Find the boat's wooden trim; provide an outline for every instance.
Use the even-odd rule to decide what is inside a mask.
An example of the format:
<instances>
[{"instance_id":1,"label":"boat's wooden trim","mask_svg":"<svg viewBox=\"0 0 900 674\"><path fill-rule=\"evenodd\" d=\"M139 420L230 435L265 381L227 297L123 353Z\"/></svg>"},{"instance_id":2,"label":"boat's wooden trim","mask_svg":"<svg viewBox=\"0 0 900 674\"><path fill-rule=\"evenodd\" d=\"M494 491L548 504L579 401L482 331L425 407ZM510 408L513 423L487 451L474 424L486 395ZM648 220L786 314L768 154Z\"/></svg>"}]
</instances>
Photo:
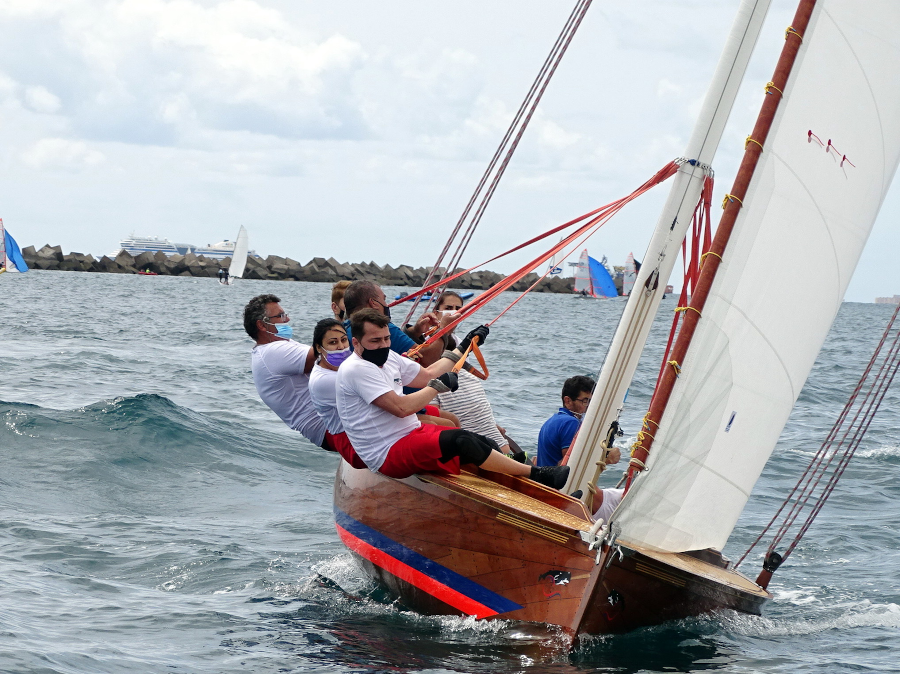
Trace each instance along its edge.
<instances>
[{"instance_id":1,"label":"boat's wooden trim","mask_svg":"<svg viewBox=\"0 0 900 674\"><path fill-rule=\"evenodd\" d=\"M685 584L685 578L682 573L701 578L730 587L736 590L769 599L770 594L750 579L736 570L723 568L684 554L657 551L634 544L621 539L615 542L619 547L639 553L649 560L653 560L665 565L671 569L666 571L657 571L658 566L645 562L638 562L649 575L658 574L662 577L668 575L674 584Z\"/></svg>"},{"instance_id":2,"label":"boat's wooden trim","mask_svg":"<svg viewBox=\"0 0 900 674\"><path fill-rule=\"evenodd\" d=\"M457 477L425 475L396 480L365 470L354 469L342 462L335 483L335 509L339 533L368 574L397 594L412 609L431 614L473 615L484 618L501 618L559 625L571 634L620 632L724 608L758 614L769 594L737 572L686 554L663 553L619 540L599 557L581 537L591 523L540 499L507 486L467 472ZM547 498L552 504L560 499L558 491Z\"/></svg>"}]
</instances>

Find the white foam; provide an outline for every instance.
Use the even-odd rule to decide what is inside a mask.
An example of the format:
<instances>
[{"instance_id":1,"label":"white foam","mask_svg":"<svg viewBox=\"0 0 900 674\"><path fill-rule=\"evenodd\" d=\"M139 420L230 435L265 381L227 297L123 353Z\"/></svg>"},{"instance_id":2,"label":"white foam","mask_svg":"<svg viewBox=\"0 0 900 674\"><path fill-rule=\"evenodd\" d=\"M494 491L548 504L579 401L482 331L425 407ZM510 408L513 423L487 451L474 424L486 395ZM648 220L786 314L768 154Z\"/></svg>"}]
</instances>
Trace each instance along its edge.
<instances>
[{"instance_id":1,"label":"white foam","mask_svg":"<svg viewBox=\"0 0 900 674\"><path fill-rule=\"evenodd\" d=\"M777 593L775 601L780 602L784 602L799 606L806 605L820 601L813 593L813 588L797 588L799 589L785 591L783 590Z\"/></svg>"},{"instance_id":2,"label":"white foam","mask_svg":"<svg viewBox=\"0 0 900 674\"><path fill-rule=\"evenodd\" d=\"M758 636L763 637L809 635L837 629L843 630L864 627L880 627L900 630L900 607L896 604L873 604L868 601L850 603L829 607L832 616L792 619L755 617L738 614L732 614L723 618L726 626L737 633L746 636Z\"/></svg>"},{"instance_id":3,"label":"white foam","mask_svg":"<svg viewBox=\"0 0 900 674\"><path fill-rule=\"evenodd\" d=\"M896 458L900 457L900 446L894 445L884 446L856 452L856 456L864 458Z\"/></svg>"}]
</instances>

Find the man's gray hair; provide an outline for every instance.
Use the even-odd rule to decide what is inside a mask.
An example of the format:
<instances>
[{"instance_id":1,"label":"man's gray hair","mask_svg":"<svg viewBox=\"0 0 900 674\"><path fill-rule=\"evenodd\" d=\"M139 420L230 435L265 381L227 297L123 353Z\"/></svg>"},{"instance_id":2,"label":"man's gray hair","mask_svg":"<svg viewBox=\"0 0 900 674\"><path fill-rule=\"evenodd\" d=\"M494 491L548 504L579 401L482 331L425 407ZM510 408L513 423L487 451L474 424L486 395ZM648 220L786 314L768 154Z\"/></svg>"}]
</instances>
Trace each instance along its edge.
<instances>
[{"instance_id":1,"label":"man's gray hair","mask_svg":"<svg viewBox=\"0 0 900 674\"><path fill-rule=\"evenodd\" d=\"M256 341L258 333L257 321L264 321L267 316L265 306L270 303L280 303L280 299L276 296L272 294L265 294L254 297L249 301L244 310L243 320L244 328L248 335Z\"/></svg>"}]
</instances>

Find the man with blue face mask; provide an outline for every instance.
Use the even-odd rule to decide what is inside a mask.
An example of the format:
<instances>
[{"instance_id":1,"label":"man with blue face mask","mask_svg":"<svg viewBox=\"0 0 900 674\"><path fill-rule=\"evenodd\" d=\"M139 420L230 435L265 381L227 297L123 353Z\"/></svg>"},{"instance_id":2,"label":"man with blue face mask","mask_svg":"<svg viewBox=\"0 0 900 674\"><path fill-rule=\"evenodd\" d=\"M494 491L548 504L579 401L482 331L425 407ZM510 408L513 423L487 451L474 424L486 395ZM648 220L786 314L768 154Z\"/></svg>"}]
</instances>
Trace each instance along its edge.
<instances>
[{"instance_id":1,"label":"man with blue face mask","mask_svg":"<svg viewBox=\"0 0 900 674\"><path fill-rule=\"evenodd\" d=\"M334 451L326 442L325 425L313 406L309 393L309 374L315 362L315 353L311 347L292 340L293 332L289 317L281 307L279 298L270 294L254 297L245 307L243 320L245 331L257 343L251 352L251 367L254 381L260 398L291 428L298 431L317 446Z\"/></svg>"}]
</instances>

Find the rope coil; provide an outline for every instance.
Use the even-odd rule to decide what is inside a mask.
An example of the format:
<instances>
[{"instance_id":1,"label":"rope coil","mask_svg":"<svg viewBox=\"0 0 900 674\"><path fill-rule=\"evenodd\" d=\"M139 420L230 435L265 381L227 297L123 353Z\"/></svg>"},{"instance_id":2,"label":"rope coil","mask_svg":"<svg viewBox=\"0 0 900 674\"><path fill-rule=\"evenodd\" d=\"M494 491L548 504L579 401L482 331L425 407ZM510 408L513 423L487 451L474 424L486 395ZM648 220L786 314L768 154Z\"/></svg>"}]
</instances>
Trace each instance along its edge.
<instances>
[{"instance_id":1,"label":"rope coil","mask_svg":"<svg viewBox=\"0 0 900 674\"><path fill-rule=\"evenodd\" d=\"M782 98L784 96L784 92L776 86L775 86L774 82L770 81L765 85L764 90L767 95L771 95L770 89L773 89L781 94Z\"/></svg>"},{"instance_id":2,"label":"rope coil","mask_svg":"<svg viewBox=\"0 0 900 674\"><path fill-rule=\"evenodd\" d=\"M722 204L722 209L726 208L727 204L731 202L737 201L742 208L743 204L742 200L738 197L732 194L725 194Z\"/></svg>"}]
</instances>

